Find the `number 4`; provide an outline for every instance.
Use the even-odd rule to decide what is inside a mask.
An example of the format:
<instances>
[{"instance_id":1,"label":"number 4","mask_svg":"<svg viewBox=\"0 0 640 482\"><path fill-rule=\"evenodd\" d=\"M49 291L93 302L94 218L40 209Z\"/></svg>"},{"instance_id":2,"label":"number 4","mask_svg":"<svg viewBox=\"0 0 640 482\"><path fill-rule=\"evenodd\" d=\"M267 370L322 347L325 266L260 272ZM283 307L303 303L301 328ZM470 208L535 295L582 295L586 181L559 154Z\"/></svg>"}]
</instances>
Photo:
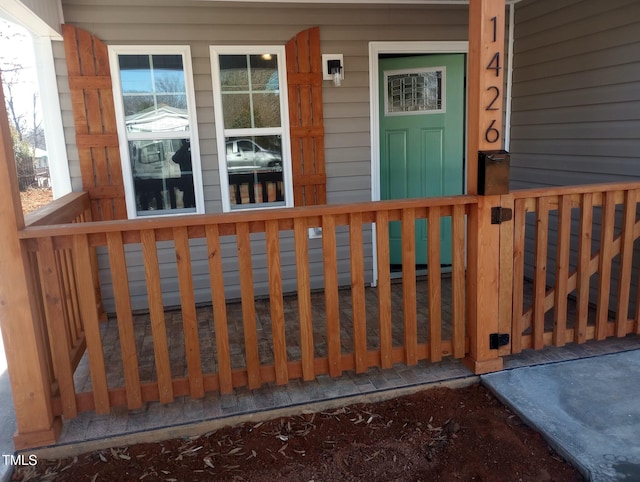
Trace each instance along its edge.
<instances>
[{"instance_id":1,"label":"number 4","mask_svg":"<svg viewBox=\"0 0 640 482\"><path fill-rule=\"evenodd\" d=\"M496 74L496 78L497 76L498 78L501 67L500 64L500 52L496 52L487 66L487 70L495 70Z\"/></svg>"}]
</instances>

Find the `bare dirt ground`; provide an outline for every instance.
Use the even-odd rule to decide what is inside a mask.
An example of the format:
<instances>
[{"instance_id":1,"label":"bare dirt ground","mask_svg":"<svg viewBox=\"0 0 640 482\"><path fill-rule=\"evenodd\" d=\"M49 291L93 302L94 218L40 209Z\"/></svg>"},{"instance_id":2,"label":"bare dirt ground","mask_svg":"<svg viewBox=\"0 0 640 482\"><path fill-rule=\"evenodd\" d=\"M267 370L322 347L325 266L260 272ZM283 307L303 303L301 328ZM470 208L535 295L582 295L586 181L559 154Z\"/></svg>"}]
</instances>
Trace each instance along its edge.
<instances>
[{"instance_id":1,"label":"bare dirt ground","mask_svg":"<svg viewBox=\"0 0 640 482\"><path fill-rule=\"evenodd\" d=\"M50 203L53 199L52 190L49 188L30 188L26 191L20 193L23 212L25 214L33 211L39 207Z\"/></svg>"},{"instance_id":2,"label":"bare dirt ground","mask_svg":"<svg viewBox=\"0 0 640 482\"><path fill-rule=\"evenodd\" d=\"M464 481L579 481L583 479L577 471L555 454L538 433L531 430L481 386L476 385L461 389L438 388L379 403L354 405L328 411L230 427L197 437L177 439L97 451L69 459L49 461L40 460L37 466L16 470L13 480L162 481Z\"/></svg>"}]
</instances>

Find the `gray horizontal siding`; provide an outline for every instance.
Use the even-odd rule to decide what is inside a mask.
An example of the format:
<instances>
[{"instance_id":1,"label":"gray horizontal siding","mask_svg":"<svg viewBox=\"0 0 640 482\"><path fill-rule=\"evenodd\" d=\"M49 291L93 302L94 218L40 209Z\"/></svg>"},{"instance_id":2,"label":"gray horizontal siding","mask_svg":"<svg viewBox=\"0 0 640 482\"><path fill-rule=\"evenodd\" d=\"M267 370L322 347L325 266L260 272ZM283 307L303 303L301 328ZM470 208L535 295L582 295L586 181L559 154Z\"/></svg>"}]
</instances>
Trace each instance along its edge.
<instances>
[{"instance_id":1,"label":"gray horizontal siding","mask_svg":"<svg viewBox=\"0 0 640 482\"><path fill-rule=\"evenodd\" d=\"M640 180L640 3L636 0L526 0L516 5L511 140L511 189L633 180ZM547 283L554 284L557 237L556 213L552 213L550 221ZM534 217L530 214L527 235L527 276L532 276L534 240ZM575 269L577 256L578 210L574 210L571 232L570 268ZM595 208L592 239L595 252L599 249L601 208ZM632 299L636 296L640 250L637 242L633 270ZM618 256L614 260L610 309L615 310L613 300L617 293ZM592 302L596 301L597 275L591 279ZM621 213L618 207L614 233L618 234L621 228Z\"/></svg>"},{"instance_id":2,"label":"gray horizontal siding","mask_svg":"<svg viewBox=\"0 0 640 482\"><path fill-rule=\"evenodd\" d=\"M221 200L215 132L209 45L244 44L283 45L298 32L315 25L320 27L322 53L340 53L344 55L345 79L341 88L336 88L328 82L323 85L327 184L328 203L345 203L367 201L371 199L368 45L370 41L402 41L467 40L468 11L466 6L428 6L240 4L163 0L62 0L65 20L91 32L108 44L187 44L191 47L206 213L221 212ZM73 120L62 45L58 45L55 51L74 190L81 190L77 150L74 145ZM193 258L196 301L205 302L211 299L205 250L196 248L194 241ZM163 290L167 298L164 304L179 304L172 247L162 257ZM143 271L138 250L130 255L131 285L134 307L141 308L146 305ZM239 297L239 278L235 261L235 246L225 251L225 267L229 267L229 274L225 279L225 291L228 297ZM284 290L295 290L295 276L293 244L282 242ZM266 293L266 278L261 243L257 241L252 244L254 251L254 273L257 291ZM322 257L320 252L311 256L310 274L314 287L322 287ZM372 265L370 229L364 229L366 277L371 280ZM113 308L109 271L102 269L102 282L108 310ZM338 251L342 261L348 260L348 236L339 236ZM350 284L348 263L340 262L340 284ZM320 246L320 240L309 240L310 246ZM104 267L107 260L103 254L100 261Z\"/></svg>"},{"instance_id":3,"label":"gray horizontal siding","mask_svg":"<svg viewBox=\"0 0 640 482\"><path fill-rule=\"evenodd\" d=\"M604 2L597 0L535 0L516 4L511 142L512 166L512 187L544 186L622 180L640 177L640 36L640 3L635 0L615 0Z\"/></svg>"},{"instance_id":4,"label":"gray horizontal siding","mask_svg":"<svg viewBox=\"0 0 640 482\"><path fill-rule=\"evenodd\" d=\"M180 304L180 297L175 252L171 242L160 242L157 246L164 306L176 306ZM128 245L126 256L130 292L134 309L144 309L147 304L146 280L140 245ZM197 302L204 303L211 301L211 285L207 260L207 248L204 240L191 240L192 278ZM241 295L240 290L240 274L238 270L237 249L234 235L221 239L225 294L228 299L239 299ZM260 297L267 296L269 292L266 246L264 235L252 235L252 267L255 295ZM280 266L284 292L295 292L297 288L297 269L294 255L285 255L294 251L293 235L289 232L282 232L280 237L281 261ZM323 276L323 255L321 238L308 240L311 289L322 289L324 285ZM350 258L349 237L345 227L338 227L337 232L337 266L339 277L346 285L350 275ZM113 286L110 270L101 269L101 289L109 311L113 311ZM98 259L101 266L109 266L109 257L104 249L100 249ZM363 234L366 243L370 245L370 225L364 225Z\"/></svg>"}]
</instances>

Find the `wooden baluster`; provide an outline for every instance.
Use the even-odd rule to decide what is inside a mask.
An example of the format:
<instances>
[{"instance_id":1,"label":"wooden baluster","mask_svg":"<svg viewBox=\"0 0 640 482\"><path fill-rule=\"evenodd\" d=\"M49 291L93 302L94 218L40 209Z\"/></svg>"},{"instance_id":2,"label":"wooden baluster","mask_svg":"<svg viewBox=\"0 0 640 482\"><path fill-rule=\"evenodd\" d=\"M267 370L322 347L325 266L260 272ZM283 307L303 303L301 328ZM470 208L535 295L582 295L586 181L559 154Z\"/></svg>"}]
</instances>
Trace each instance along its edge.
<instances>
[{"instance_id":1,"label":"wooden baluster","mask_svg":"<svg viewBox=\"0 0 640 482\"><path fill-rule=\"evenodd\" d=\"M129 289L129 281L121 232L109 232L107 236L107 244L109 256L116 309L117 320L126 390L127 403L128 409L135 409L142 406L142 399L139 372L139 367Z\"/></svg>"},{"instance_id":2,"label":"wooden baluster","mask_svg":"<svg viewBox=\"0 0 640 482\"><path fill-rule=\"evenodd\" d=\"M377 282L380 338L381 362L381 368L391 368L393 364L392 351L393 348L392 343L391 298L390 267L388 211L376 211L376 234L377 248L378 278Z\"/></svg>"},{"instance_id":3,"label":"wooden baluster","mask_svg":"<svg viewBox=\"0 0 640 482\"><path fill-rule=\"evenodd\" d=\"M589 308L589 290L591 273L589 268L591 256L591 244L593 213L593 197L592 193L585 193L582 199L580 223L580 234L578 251L577 284L577 310L576 317L577 319L574 340L577 343L584 343L587 338L587 324Z\"/></svg>"},{"instance_id":4,"label":"wooden baluster","mask_svg":"<svg viewBox=\"0 0 640 482\"><path fill-rule=\"evenodd\" d=\"M401 217L402 227L401 226L403 251L402 254L402 275L403 295L405 360L407 365L414 365L418 362L417 349L417 326L416 273L415 212L413 208L403 209Z\"/></svg>"},{"instance_id":5,"label":"wooden baluster","mask_svg":"<svg viewBox=\"0 0 640 482\"><path fill-rule=\"evenodd\" d=\"M357 373L362 373L366 372L368 368L367 355L367 337L365 295L363 246L362 225L362 213L350 213L349 220L351 271L352 309L353 323L355 367Z\"/></svg>"},{"instance_id":6,"label":"wooden baluster","mask_svg":"<svg viewBox=\"0 0 640 482\"><path fill-rule=\"evenodd\" d=\"M609 305L612 279L611 278L612 267L613 237L615 225L615 192L605 192L603 195L602 210L602 220L600 240L600 248L597 305L596 324L596 340L603 340L607 337L608 325Z\"/></svg>"},{"instance_id":7,"label":"wooden baluster","mask_svg":"<svg viewBox=\"0 0 640 482\"><path fill-rule=\"evenodd\" d=\"M271 317L275 371L276 381L277 385L283 385L287 383L289 379L288 371L286 337L282 285L280 246L279 235L279 228L277 220L268 220L265 224L268 267L269 287L270 298L269 298Z\"/></svg>"},{"instance_id":8,"label":"wooden baluster","mask_svg":"<svg viewBox=\"0 0 640 482\"><path fill-rule=\"evenodd\" d=\"M313 380L315 376L314 353L312 318L312 311L310 293L310 287L307 231L306 220L302 218L296 218L294 221L294 238L296 250L296 268L298 288L298 302L300 326L300 342L301 346L303 379L306 381Z\"/></svg>"},{"instance_id":9,"label":"wooden baluster","mask_svg":"<svg viewBox=\"0 0 640 482\"><path fill-rule=\"evenodd\" d=\"M335 220L333 216L329 215L322 216L322 236L324 279L325 311L326 315L327 345L329 368L329 374L333 377L339 377L342 373L340 320L338 287L337 260L336 243Z\"/></svg>"},{"instance_id":10,"label":"wooden baluster","mask_svg":"<svg viewBox=\"0 0 640 482\"><path fill-rule=\"evenodd\" d=\"M509 342L498 348L498 352L500 356L511 354L511 346L513 335L512 331L513 323L513 292L514 284L513 279L514 227L514 221L508 221L500 224L500 245L499 254L500 252L499 295L499 315L498 332L502 334L509 334ZM503 210L508 209L513 211L514 207L514 201L513 196L509 194L501 195L500 205Z\"/></svg>"},{"instance_id":11,"label":"wooden baluster","mask_svg":"<svg viewBox=\"0 0 640 482\"><path fill-rule=\"evenodd\" d=\"M151 230L144 230L140 233L144 264L148 298L156 368L160 402L168 403L174 400L174 396L171 369L166 331L164 308L162 296L161 279L159 268L155 232Z\"/></svg>"},{"instance_id":12,"label":"wooden baluster","mask_svg":"<svg viewBox=\"0 0 640 482\"><path fill-rule=\"evenodd\" d=\"M637 206L637 201L636 190L631 189L625 192L624 207L624 214L621 237L622 243L621 247L620 266L620 271L618 281L618 296L616 314L616 337L624 337L628 331L628 317L630 300L631 272L633 260L633 248L634 242L633 235ZM637 298L636 304L640 305L640 298Z\"/></svg>"},{"instance_id":13,"label":"wooden baluster","mask_svg":"<svg viewBox=\"0 0 640 482\"><path fill-rule=\"evenodd\" d=\"M257 388L262 384L257 334L254 290L253 281L253 272L251 254L251 245L249 225L243 222L236 225L237 244L238 252L238 261L240 276L241 294L246 363L248 382L248 388L253 389Z\"/></svg>"},{"instance_id":14,"label":"wooden baluster","mask_svg":"<svg viewBox=\"0 0 640 482\"><path fill-rule=\"evenodd\" d=\"M78 412L76 403L75 386L73 378L74 367L72 366L70 338L68 332L69 320L65 313L64 306L64 296L54 250L52 238L38 238L38 249L41 287L44 297L44 305L51 349L52 360L62 403L63 415L67 418L75 418Z\"/></svg>"},{"instance_id":15,"label":"wooden baluster","mask_svg":"<svg viewBox=\"0 0 640 482\"><path fill-rule=\"evenodd\" d=\"M549 198L542 197L537 199L536 214L536 231L534 270L534 286L533 315L533 349L537 350L544 348L544 330L546 285L547 265L548 236L549 220Z\"/></svg>"},{"instance_id":16,"label":"wooden baluster","mask_svg":"<svg viewBox=\"0 0 640 482\"><path fill-rule=\"evenodd\" d=\"M207 241L210 278L213 306L214 325L217 353L217 361L220 390L221 394L227 394L233 392L233 387L228 330L228 325L221 250L218 225L207 225L205 229Z\"/></svg>"},{"instance_id":17,"label":"wooden baluster","mask_svg":"<svg viewBox=\"0 0 640 482\"><path fill-rule=\"evenodd\" d=\"M525 236L526 226L526 205L524 199L517 199L514 205L514 214L513 273L513 312L511 349L512 353L520 353L522 349L522 338L524 329L523 325L524 265Z\"/></svg>"},{"instance_id":18,"label":"wooden baluster","mask_svg":"<svg viewBox=\"0 0 640 482\"><path fill-rule=\"evenodd\" d=\"M462 358L465 354L465 205L456 205L453 207L452 224L452 338L453 358Z\"/></svg>"},{"instance_id":19,"label":"wooden baluster","mask_svg":"<svg viewBox=\"0 0 640 482\"><path fill-rule=\"evenodd\" d=\"M110 412L110 405L103 349L99 325L99 318L97 310L97 301L95 295L94 281L91 263L91 252L86 235L74 235L73 240L73 249L75 265L75 275L77 282L80 311L85 330L89 361L95 410L99 414L105 414Z\"/></svg>"},{"instance_id":20,"label":"wooden baluster","mask_svg":"<svg viewBox=\"0 0 640 482\"><path fill-rule=\"evenodd\" d=\"M200 398L204 396L204 385L202 371L197 314L195 304L189 238L187 227L175 227L173 230L179 285L185 348L189 380L190 394L192 398Z\"/></svg>"},{"instance_id":21,"label":"wooden baluster","mask_svg":"<svg viewBox=\"0 0 640 482\"><path fill-rule=\"evenodd\" d=\"M56 258L56 267L60 282L62 307L65 318L67 321L67 328L69 335L71 344L75 343L80 338L82 331L79 320L78 307L72 303L71 294L69 287L69 279L71 278L68 273L73 273L73 269L68 268L67 262L70 257L69 249L54 250L54 255Z\"/></svg>"},{"instance_id":22,"label":"wooden baluster","mask_svg":"<svg viewBox=\"0 0 640 482\"><path fill-rule=\"evenodd\" d=\"M441 285L441 251L440 247L441 237L441 225L440 206L428 207L428 283L429 299L428 303L429 309L429 334L430 360L434 362L439 362L442 358L442 330Z\"/></svg>"},{"instance_id":23,"label":"wooden baluster","mask_svg":"<svg viewBox=\"0 0 640 482\"><path fill-rule=\"evenodd\" d=\"M63 263L62 272L65 291L65 302L69 314L74 323L75 331L78 336L77 341L84 332L84 328L82 318L80 314L80 307L78 297L78 291L76 283L76 279L73 273L75 272L73 254L71 250L65 249L61 254L61 263Z\"/></svg>"},{"instance_id":24,"label":"wooden baluster","mask_svg":"<svg viewBox=\"0 0 640 482\"><path fill-rule=\"evenodd\" d=\"M563 346L566 342L567 311L568 291L569 263L571 218L571 199L569 195L559 196L558 223L557 252L556 267L556 275L554 295L554 323L553 342L555 346Z\"/></svg>"}]
</instances>

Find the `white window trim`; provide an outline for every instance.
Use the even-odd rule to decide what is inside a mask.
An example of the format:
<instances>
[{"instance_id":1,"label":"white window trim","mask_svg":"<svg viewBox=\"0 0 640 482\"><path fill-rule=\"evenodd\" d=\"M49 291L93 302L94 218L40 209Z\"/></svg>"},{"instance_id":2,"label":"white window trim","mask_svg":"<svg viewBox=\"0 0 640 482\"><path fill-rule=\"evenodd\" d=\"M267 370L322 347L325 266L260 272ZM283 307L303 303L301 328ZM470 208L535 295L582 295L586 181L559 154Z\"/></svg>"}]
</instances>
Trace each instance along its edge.
<instances>
[{"instance_id":1,"label":"white window trim","mask_svg":"<svg viewBox=\"0 0 640 482\"><path fill-rule=\"evenodd\" d=\"M204 213L204 205L203 184L199 145L198 128L190 45L112 45L108 47L116 118L118 131L127 212L130 219L180 215L199 214ZM138 215L135 199L135 193L128 146L128 135L126 131L118 56L119 54L142 55L182 55L185 78L185 88L189 119L191 147L192 166L196 211L187 213L179 211L154 215L150 214ZM179 132L175 133L149 134L153 138L177 138L181 137Z\"/></svg>"},{"instance_id":2,"label":"white window trim","mask_svg":"<svg viewBox=\"0 0 640 482\"><path fill-rule=\"evenodd\" d=\"M278 69L280 94L281 128L273 129L261 129L262 135L282 135L283 181L285 203L279 206L256 204L245 207L234 207L233 212L250 210L269 209L293 206L293 181L291 164L288 97L285 47L281 45L275 46L215 46L211 45L210 49L216 133L222 207L224 212L232 212L231 206L226 157L226 132L231 136L255 135L255 129L233 129L225 130L223 121L221 85L219 62L219 55L260 55L266 52L278 54Z\"/></svg>"}]
</instances>

